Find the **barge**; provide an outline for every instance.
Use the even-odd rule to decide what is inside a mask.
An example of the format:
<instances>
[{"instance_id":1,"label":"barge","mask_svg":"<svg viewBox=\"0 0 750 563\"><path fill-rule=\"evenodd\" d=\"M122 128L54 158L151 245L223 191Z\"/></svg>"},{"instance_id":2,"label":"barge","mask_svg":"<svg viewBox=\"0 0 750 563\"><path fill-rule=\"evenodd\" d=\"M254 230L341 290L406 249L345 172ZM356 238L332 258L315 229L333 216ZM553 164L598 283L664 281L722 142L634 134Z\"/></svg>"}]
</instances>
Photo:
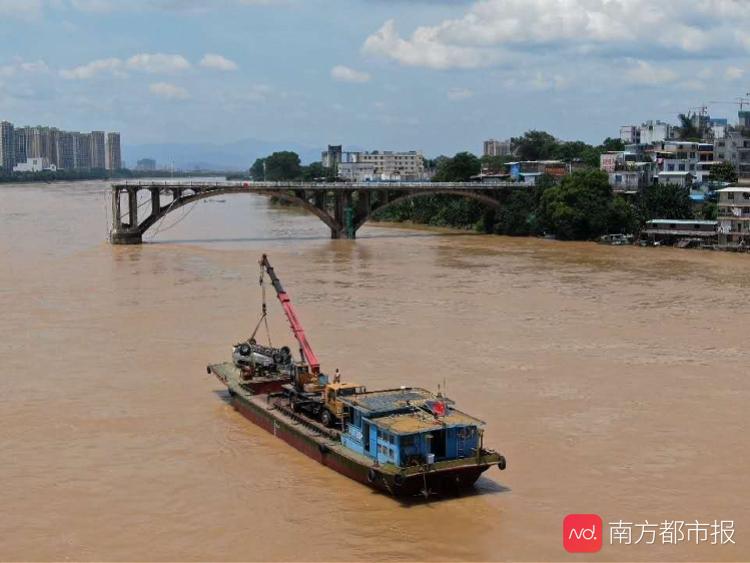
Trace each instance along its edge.
<instances>
[{"instance_id":1,"label":"barge","mask_svg":"<svg viewBox=\"0 0 750 563\"><path fill-rule=\"evenodd\" d=\"M502 470L506 467L505 456L483 445L484 422L457 409L454 402L439 392L435 394L423 388L407 387L370 391L356 383L342 382L338 369L332 379L322 372L289 299L264 254L261 263L261 285L267 272L300 346L300 361L295 361L281 350L257 345L254 336L233 348L233 361L209 365L206 369L228 388L231 405L249 420L316 461L348 477L394 496L428 495L459 491L471 487L483 472L495 466ZM238 362L238 349L244 346L243 360ZM264 302L262 319L267 315ZM247 346L256 351L249 355Z\"/></svg>"}]
</instances>

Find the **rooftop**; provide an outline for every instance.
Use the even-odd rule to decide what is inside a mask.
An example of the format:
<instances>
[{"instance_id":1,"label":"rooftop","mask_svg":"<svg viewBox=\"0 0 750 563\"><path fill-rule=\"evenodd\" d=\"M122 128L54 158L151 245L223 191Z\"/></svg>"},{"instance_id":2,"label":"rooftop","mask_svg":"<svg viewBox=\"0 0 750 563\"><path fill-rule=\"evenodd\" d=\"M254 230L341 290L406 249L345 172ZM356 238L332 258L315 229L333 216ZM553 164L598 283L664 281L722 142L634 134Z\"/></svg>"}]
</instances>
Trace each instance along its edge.
<instances>
[{"instance_id":1,"label":"rooftop","mask_svg":"<svg viewBox=\"0 0 750 563\"><path fill-rule=\"evenodd\" d=\"M693 220L671 219L656 219L647 221L647 224L662 225L662 224L679 225L698 225L715 226L717 223L717 221L707 220Z\"/></svg>"},{"instance_id":2,"label":"rooftop","mask_svg":"<svg viewBox=\"0 0 750 563\"><path fill-rule=\"evenodd\" d=\"M397 414L372 419L371 424L395 434L411 434L458 426L482 426L484 422L460 411L449 408L445 416L436 417L422 410L407 413Z\"/></svg>"},{"instance_id":3,"label":"rooftop","mask_svg":"<svg viewBox=\"0 0 750 563\"><path fill-rule=\"evenodd\" d=\"M341 398L342 402L358 408L368 414L382 414L407 408L414 404L421 404L429 400L437 400L437 397L431 392L425 389L417 388L404 388L402 389L393 389L361 393Z\"/></svg>"}]
</instances>

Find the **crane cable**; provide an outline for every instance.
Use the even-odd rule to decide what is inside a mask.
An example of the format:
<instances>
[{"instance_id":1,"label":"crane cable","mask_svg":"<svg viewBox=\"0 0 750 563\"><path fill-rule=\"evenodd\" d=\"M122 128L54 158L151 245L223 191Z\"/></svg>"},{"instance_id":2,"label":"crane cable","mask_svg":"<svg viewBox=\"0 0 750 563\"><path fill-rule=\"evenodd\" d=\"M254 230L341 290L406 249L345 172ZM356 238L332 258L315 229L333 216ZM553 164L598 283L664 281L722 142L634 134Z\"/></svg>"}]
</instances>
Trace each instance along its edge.
<instances>
[{"instance_id":1,"label":"crane cable","mask_svg":"<svg viewBox=\"0 0 750 563\"><path fill-rule=\"evenodd\" d=\"M257 332L260 327L261 323L264 323L269 347L273 347L267 317L266 290L264 282L264 273L263 266L261 263L260 266L259 285L261 286L262 296L262 314L249 340L254 340Z\"/></svg>"}]
</instances>

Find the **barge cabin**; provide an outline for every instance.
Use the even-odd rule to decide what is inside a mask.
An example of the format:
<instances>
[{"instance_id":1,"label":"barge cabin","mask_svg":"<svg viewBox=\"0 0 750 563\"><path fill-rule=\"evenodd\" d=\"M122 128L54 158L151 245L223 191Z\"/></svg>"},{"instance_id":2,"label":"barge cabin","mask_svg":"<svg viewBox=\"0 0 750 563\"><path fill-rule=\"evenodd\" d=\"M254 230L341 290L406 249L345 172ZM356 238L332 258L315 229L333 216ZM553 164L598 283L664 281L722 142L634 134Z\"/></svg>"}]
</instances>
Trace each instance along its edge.
<instances>
[{"instance_id":1,"label":"barge cabin","mask_svg":"<svg viewBox=\"0 0 750 563\"><path fill-rule=\"evenodd\" d=\"M339 398L347 410L345 430L341 435L341 441L344 446L359 454L370 458L378 465L390 464L400 468L430 465L446 461L476 457L481 452L484 422L453 408L453 401L419 388L401 388L356 394Z\"/></svg>"}]
</instances>

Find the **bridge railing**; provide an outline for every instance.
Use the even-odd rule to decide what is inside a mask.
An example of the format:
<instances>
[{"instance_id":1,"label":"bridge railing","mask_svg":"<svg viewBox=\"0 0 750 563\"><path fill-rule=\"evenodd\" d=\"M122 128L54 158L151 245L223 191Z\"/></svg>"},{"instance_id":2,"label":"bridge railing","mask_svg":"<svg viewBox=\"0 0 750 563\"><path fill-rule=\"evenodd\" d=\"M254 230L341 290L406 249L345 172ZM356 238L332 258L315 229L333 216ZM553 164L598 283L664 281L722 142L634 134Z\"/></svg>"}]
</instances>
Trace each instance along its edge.
<instances>
[{"instance_id":1,"label":"bridge railing","mask_svg":"<svg viewBox=\"0 0 750 563\"><path fill-rule=\"evenodd\" d=\"M398 190L421 188L434 189L456 189L489 190L505 187L524 188L530 185L518 182L435 182L424 181L402 182L314 182L292 181L219 181L210 182L200 181L177 181L164 180L160 181L128 181L112 183L113 188L172 188L195 189L230 188L245 188L249 190L292 190L296 189L307 190L346 190L369 189Z\"/></svg>"}]
</instances>

